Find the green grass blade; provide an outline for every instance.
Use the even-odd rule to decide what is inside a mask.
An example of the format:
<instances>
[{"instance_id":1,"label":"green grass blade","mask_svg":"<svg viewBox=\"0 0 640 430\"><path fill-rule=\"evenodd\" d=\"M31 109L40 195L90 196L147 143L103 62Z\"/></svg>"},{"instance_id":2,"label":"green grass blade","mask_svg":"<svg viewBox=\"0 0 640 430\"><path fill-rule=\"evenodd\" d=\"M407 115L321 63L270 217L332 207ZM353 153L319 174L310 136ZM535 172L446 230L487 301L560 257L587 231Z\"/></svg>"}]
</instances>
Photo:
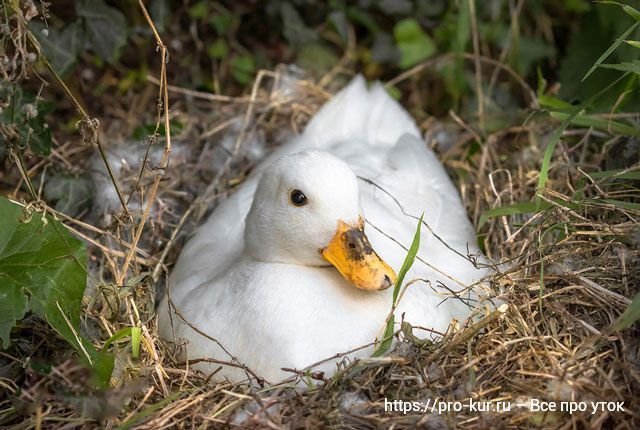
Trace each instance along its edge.
<instances>
[{"instance_id":1,"label":"green grass blade","mask_svg":"<svg viewBox=\"0 0 640 430\"><path fill-rule=\"evenodd\" d=\"M394 286L392 306L390 316L386 324L382 339L378 347L371 356L376 357L380 356L387 352L392 343L392 338L394 331L395 318L393 313L397 304L396 302L405 277L415 261L420 244L421 229L424 213L420 217L412 243L399 272Z\"/></svg>"},{"instance_id":2,"label":"green grass blade","mask_svg":"<svg viewBox=\"0 0 640 430\"><path fill-rule=\"evenodd\" d=\"M636 22L625 31L598 59L586 73L582 80L583 81L592 74L595 69L608 57L620 44L624 42L627 37L637 28L640 22Z\"/></svg>"},{"instance_id":3,"label":"green grass blade","mask_svg":"<svg viewBox=\"0 0 640 430\"><path fill-rule=\"evenodd\" d=\"M372 357L377 357L381 356L388 351L392 343L392 337L394 332L394 328L395 320L393 313L387 322L381 341L379 345L372 355Z\"/></svg>"},{"instance_id":4,"label":"green grass blade","mask_svg":"<svg viewBox=\"0 0 640 430\"><path fill-rule=\"evenodd\" d=\"M596 1L596 3L610 4L614 4L620 6L623 10L626 13L637 21L640 21L640 12L634 8L629 5L615 1L611 0L602 0L600 1Z\"/></svg>"},{"instance_id":5,"label":"green grass blade","mask_svg":"<svg viewBox=\"0 0 640 430\"><path fill-rule=\"evenodd\" d=\"M141 336L141 328L139 327L133 327L132 326L131 331L132 356L134 359L138 359L140 354Z\"/></svg>"},{"instance_id":6,"label":"green grass blade","mask_svg":"<svg viewBox=\"0 0 640 430\"><path fill-rule=\"evenodd\" d=\"M602 95L607 92L621 81L628 76L627 72L600 91L575 108L554 132L550 138L544 153L537 186L536 206L539 210L542 201L540 195L544 189L548 180L548 175L552 156L556 146L562 134L577 115Z\"/></svg>"},{"instance_id":7,"label":"green grass blade","mask_svg":"<svg viewBox=\"0 0 640 430\"><path fill-rule=\"evenodd\" d=\"M398 295L403 282L406 275L412 266L414 262L420 245L420 241L421 229L424 213L420 217L412 243L407 254L399 272L397 278L393 293L393 305L395 306Z\"/></svg>"},{"instance_id":8,"label":"green grass blade","mask_svg":"<svg viewBox=\"0 0 640 430\"><path fill-rule=\"evenodd\" d=\"M616 169L614 170L608 170L604 171L592 172L588 173L589 176L594 179L621 179L636 180L640 180L640 170L636 170L630 171L625 172L626 169Z\"/></svg>"},{"instance_id":9,"label":"green grass blade","mask_svg":"<svg viewBox=\"0 0 640 430\"><path fill-rule=\"evenodd\" d=\"M596 129L623 135L638 137L640 137L640 129L623 123L590 115L577 115L571 120L571 124L583 127L592 127ZM568 113L554 111L549 113L552 117L563 121L569 117Z\"/></svg>"},{"instance_id":10,"label":"green grass blade","mask_svg":"<svg viewBox=\"0 0 640 430\"><path fill-rule=\"evenodd\" d=\"M612 327L615 330L621 330L626 328L630 326L640 319L640 294L637 294L634 298L632 302L618 319L614 323Z\"/></svg>"},{"instance_id":11,"label":"green grass blade","mask_svg":"<svg viewBox=\"0 0 640 430\"><path fill-rule=\"evenodd\" d=\"M625 62L617 64L600 64L599 67L601 68L617 70L626 72L630 72L640 74L640 60L634 60L630 62Z\"/></svg>"},{"instance_id":12,"label":"green grass blade","mask_svg":"<svg viewBox=\"0 0 640 430\"><path fill-rule=\"evenodd\" d=\"M141 327L125 327L117 332L108 339L102 347L102 351L107 351L110 346L117 341L127 337L131 337L132 355L136 359L139 357L141 340Z\"/></svg>"},{"instance_id":13,"label":"green grass blade","mask_svg":"<svg viewBox=\"0 0 640 430\"><path fill-rule=\"evenodd\" d=\"M596 202L600 201L613 206L624 209L638 211L640 210L640 203L630 202L612 199L604 199L600 200L592 200L590 201Z\"/></svg>"},{"instance_id":14,"label":"green grass blade","mask_svg":"<svg viewBox=\"0 0 640 430\"><path fill-rule=\"evenodd\" d=\"M110 346L115 342L121 339L131 335L131 332L132 328L130 327L125 327L114 334L106 341L102 348L102 351L107 351L109 347Z\"/></svg>"}]
</instances>

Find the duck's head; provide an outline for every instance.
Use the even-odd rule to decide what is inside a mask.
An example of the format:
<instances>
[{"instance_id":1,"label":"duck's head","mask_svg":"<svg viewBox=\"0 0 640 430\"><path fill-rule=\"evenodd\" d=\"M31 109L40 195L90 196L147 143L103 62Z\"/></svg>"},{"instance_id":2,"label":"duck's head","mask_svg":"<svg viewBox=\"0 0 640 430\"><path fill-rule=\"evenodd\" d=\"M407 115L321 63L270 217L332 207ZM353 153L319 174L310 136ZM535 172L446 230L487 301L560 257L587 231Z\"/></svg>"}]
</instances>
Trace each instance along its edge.
<instances>
[{"instance_id":1,"label":"duck's head","mask_svg":"<svg viewBox=\"0 0 640 430\"><path fill-rule=\"evenodd\" d=\"M345 162L323 151L306 151L300 153L284 156L266 169L259 182L250 211L246 219L245 237L246 251L259 261L285 263L309 266L333 266L350 282L359 289L378 290L387 288L395 282L396 274L373 250L364 232L364 219L361 213L357 177Z\"/></svg>"}]
</instances>

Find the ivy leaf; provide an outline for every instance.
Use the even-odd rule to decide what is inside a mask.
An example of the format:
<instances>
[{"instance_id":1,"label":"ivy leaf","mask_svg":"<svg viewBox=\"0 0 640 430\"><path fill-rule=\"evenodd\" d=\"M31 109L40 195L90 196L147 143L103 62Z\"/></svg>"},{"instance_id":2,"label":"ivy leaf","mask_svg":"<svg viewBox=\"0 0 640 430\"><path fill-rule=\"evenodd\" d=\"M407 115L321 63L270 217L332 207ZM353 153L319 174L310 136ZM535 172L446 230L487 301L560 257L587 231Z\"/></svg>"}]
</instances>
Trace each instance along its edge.
<instances>
[{"instance_id":1,"label":"ivy leaf","mask_svg":"<svg viewBox=\"0 0 640 430\"><path fill-rule=\"evenodd\" d=\"M51 139L52 141L51 131L46 124L44 124L38 121L33 121L33 124L38 128L29 128L24 135L25 139L33 151L39 154L48 155L50 151Z\"/></svg>"},{"instance_id":2,"label":"ivy leaf","mask_svg":"<svg viewBox=\"0 0 640 430\"><path fill-rule=\"evenodd\" d=\"M17 321L21 320L29 309L29 304L23 289L19 286L14 284L0 285L0 340L2 344L8 346L10 343L10 330L16 325ZM0 207L0 219L2 219L3 213ZM0 281L2 278L2 274L0 271Z\"/></svg>"},{"instance_id":3,"label":"ivy leaf","mask_svg":"<svg viewBox=\"0 0 640 430\"><path fill-rule=\"evenodd\" d=\"M203 19L209 12L209 8L210 6L208 2L204 0L202 0L189 7L188 11L188 15L192 18L197 20L198 19Z\"/></svg>"},{"instance_id":4,"label":"ivy leaf","mask_svg":"<svg viewBox=\"0 0 640 430\"><path fill-rule=\"evenodd\" d=\"M394 28L394 36L399 49L401 53L401 59L399 65L402 68L408 68L413 66L433 55L436 51L436 46L432 39L423 31L416 19L408 18L397 23Z\"/></svg>"},{"instance_id":5,"label":"ivy leaf","mask_svg":"<svg viewBox=\"0 0 640 430\"><path fill-rule=\"evenodd\" d=\"M118 59L121 48L125 45L126 41L127 28L125 16L117 9L107 5L101 0L78 0L76 3L76 12L78 16L82 18L86 34L87 42L86 47L105 60L113 63Z\"/></svg>"},{"instance_id":6,"label":"ivy leaf","mask_svg":"<svg viewBox=\"0 0 640 430\"><path fill-rule=\"evenodd\" d=\"M107 385L113 365L113 357L96 350L90 342L80 336L80 321L81 305L86 283L86 248L84 243L70 235L60 222L49 216L34 212L26 221L22 221L23 209L18 205L0 197L0 299L0 338L3 348L8 347L10 342L10 331L29 309L44 319L68 342L80 353L81 357L96 370L100 379L100 385Z\"/></svg>"},{"instance_id":7,"label":"ivy leaf","mask_svg":"<svg viewBox=\"0 0 640 430\"><path fill-rule=\"evenodd\" d=\"M228 46L224 39L219 38L207 48L207 52L210 57L218 59L222 59L227 56L229 51Z\"/></svg>"},{"instance_id":8,"label":"ivy leaf","mask_svg":"<svg viewBox=\"0 0 640 430\"><path fill-rule=\"evenodd\" d=\"M38 40L41 46L43 55L49 60L56 72L63 76L67 75L74 67L76 63L83 39L83 30L79 21L74 22L59 30L49 27L46 37L43 32L45 28L43 23L36 21L31 21L30 26L33 33Z\"/></svg>"},{"instance_id":9,"label":"ivy leaf","mask_svg":"<svg viewBox=\"0 0 640 430\"><path fill-rule=\"evenodd\" d=\"M19 136L19 143L24 147L28 147L34 152L40 155L48 155L50 150L51 140L51 132L45 120L47 114L53 110L53 104L36 98L33 94L23 92L21 88L15 87L4 88L0 87L0 99L9 100L9 107L0 111L0 122L14 125Z\"/></svg>"},{"instance_id":10,"label":"ivy leaf","mask_svg":"<svg viewBox=\"0 0 640 430\"><path fill-rule=\"evenodd\" d=\"M234 58L231 62L231 73L233 77L238 83L242 84L246 84L250 82L253 77L253 74L255 70L255 65L254 61L252 57L248 55L241 55Z\"/></svg>"},{"instance_id":11,"label":"ivy leaf","mask_svg":"<svg viewBox=\"0 0 640 430\"><path fill-rule=\"evenodd\" d=\"M227 34L234 23L236 19L233 15L228 13L222 14L217 14L211 17L210 23L215 29L218 35L223 35Z\"/></svg>"}]
</instances>

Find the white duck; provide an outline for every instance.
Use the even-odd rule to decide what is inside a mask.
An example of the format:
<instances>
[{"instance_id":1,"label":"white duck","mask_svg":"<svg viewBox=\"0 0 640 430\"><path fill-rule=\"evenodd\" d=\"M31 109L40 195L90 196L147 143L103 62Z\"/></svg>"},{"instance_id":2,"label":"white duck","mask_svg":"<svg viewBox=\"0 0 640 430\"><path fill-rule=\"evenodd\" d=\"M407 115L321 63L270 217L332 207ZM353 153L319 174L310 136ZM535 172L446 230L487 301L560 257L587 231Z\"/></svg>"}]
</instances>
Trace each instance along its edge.
<instances>
[{"instance_id":1,"label":"white duck","mask_svg":"<svg viewBox=\"0 0 640 430\"><path fill-rule=\"evenodd\" d=\"M479 254L472 228L457 191L433 152L427 148L411 116L377 83L368 89L363 77L357 77L318 112L302 134L263 162L235 194L219 206L184 248L170 277L167 293L158 310L160 335L169 340L186 339L186 358L198 362L192 366L209 373L221 367L208 359L239 362L273 384L292 374L281 368L303 369L318 361L372 342L381 332L392 303L392 282L405 257L417 225L417 216L424 212L424 221L439 238L423 227L418 258L405 280L419 278L429 282L416 282L407 289L395 313L397 324L402 318L414 325L444 333L453 318L463 320L471 311L460 299L450 298L448 290L459 291L481 279L487 270L476 268L464 255ZM214 377L237 381L246 379L248 373L240 367L224 366ZM312 369L330 374L336 369L334 360ZM371 347L352 353L351 357L369 356ZM365 218L370 245L363 232Z\"/></svg>"}]
</instances>

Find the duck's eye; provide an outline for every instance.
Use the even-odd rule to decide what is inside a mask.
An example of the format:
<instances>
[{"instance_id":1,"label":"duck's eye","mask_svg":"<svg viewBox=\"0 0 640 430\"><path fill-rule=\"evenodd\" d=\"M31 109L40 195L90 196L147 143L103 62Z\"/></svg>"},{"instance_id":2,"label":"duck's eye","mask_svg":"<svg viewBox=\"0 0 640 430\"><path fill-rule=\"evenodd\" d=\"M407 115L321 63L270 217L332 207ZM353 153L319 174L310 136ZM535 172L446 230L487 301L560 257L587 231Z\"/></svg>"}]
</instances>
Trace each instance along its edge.
<instances>
[{"instance_id":1,"label":"duck's eye","mask_svg":"<svg viewBox=\"0 0 640 430\"><path fill-rule=\"evenodd\" d=\"M293 205L298 206L302 206L306 205L307 201L307 197L306 196L302 191L295 189L290 193L290 201Z\"/></svg>"}]
</instances>

